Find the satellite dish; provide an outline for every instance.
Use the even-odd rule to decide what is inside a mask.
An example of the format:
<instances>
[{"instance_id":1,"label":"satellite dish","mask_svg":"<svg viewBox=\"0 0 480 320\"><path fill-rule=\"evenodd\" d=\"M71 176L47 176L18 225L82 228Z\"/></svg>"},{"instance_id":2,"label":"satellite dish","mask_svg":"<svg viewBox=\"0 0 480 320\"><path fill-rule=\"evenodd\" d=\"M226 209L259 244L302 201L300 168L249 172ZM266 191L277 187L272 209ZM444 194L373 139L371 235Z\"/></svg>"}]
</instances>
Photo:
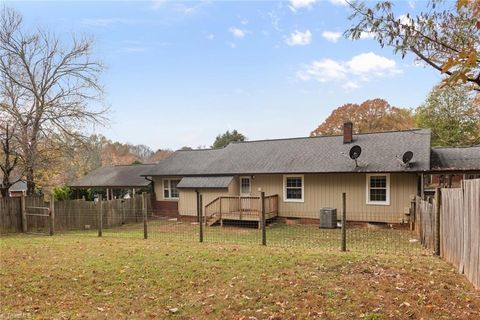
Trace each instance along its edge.
<instances>
[{"instance_id":1,"label":"satellite dish","mask_svg":"<svg viewBox=\"0 0 480 320\"><path fill-rule=\"evenodd\" d=\"M361 147L357 145L355 145L350 149L349 154L350 158L354 160L356 160L361 154Z\"/></svg>"},{"instance_id":2,"label":"satellite dish","mask_svg":"<svg viewBox=\"0 0 480 320\"><path fill-rule=\"evenodd\" d=\"M402 162L405 164L407 164L412 160L413 156L413 152L411 151L407 151L403 154L402 158Z\"/></svg>"}]
</instances>

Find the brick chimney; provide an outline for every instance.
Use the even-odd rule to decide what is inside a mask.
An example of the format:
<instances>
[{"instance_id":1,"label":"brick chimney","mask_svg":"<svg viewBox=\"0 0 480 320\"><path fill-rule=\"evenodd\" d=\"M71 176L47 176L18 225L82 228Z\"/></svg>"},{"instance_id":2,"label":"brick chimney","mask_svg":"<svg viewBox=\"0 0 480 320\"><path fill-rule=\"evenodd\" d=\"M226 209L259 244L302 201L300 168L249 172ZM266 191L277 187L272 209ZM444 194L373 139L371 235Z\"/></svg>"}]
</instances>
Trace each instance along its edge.
<instances>
[{"instance_id":1,"label":"brick chimney","mask_svg":"<svg viewBox=\"0 0 480 320\"><path fill-rule=\"evenodd\" d=\"M343 124L343 143L345 144L354 142L353 141L353 123L349 121L348 121Z\"/></svg>"}]
</instances>

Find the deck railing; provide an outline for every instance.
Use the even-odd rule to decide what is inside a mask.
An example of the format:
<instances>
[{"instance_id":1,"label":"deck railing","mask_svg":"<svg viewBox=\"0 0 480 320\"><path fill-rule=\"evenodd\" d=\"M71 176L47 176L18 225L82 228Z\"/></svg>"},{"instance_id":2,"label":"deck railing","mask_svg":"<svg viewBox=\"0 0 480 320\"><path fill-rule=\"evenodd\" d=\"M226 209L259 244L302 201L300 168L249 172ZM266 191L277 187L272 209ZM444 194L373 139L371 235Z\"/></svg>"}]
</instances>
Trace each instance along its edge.
<instances>
[{"instance_id":1,"label":"deck railing","mask_svg":"<svg viewBox=\"0 0 480 320\"><path fill-rule=\"evenodd\" d=\"M218 220L222 221L226 214L237 214L240 218L248 216L259 216L261 213L261 197L241 196L222 196L215 199L206 205L204 211L204 221L207 225L214 220ZM269 214L278 214L278 195L272 195L264 198L265 213Z\"/></svg>"}]
</instances>

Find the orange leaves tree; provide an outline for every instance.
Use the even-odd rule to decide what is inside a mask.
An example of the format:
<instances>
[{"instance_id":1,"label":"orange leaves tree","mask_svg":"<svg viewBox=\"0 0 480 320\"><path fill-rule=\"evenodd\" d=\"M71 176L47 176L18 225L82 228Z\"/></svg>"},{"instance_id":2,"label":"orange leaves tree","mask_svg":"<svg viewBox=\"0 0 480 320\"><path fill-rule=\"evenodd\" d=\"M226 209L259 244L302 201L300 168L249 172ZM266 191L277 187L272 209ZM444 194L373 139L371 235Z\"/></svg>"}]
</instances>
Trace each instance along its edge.
<instances>
[{"instance_id":1,"label":"orange leaves tree","mask_svg":"<svg viewBox=\"0 0 480 320\"><path fill-rule=\"evenodd\" d=\"M360 104L346 104L334 110L328 118L319 126L311 132L311 136L328 135L340 134L342 131L342 126L345 121L351 121L354 125L354 133L360 133L408 129L413 128L415 123L411 110L392 106L386 101L382 99L368 100Z\"/></svg>"},{"instance_id":2,"label":"orange leaves tree","mask_svg":"<svg viewBox=\"0 0 480 320\"><path fill-rule=\"evenodd\" d=\"M415 15L406 14L402 15L396 15L392 3L388 1L379 2L374 5L367 5L362 2L355 2L347 0L353 11L350 17L353 24L345 33L346 37L356 40L368 35L377 40L382 47L388 46L403 57L409 53L413 54L418 60L446 75L445 82L450 85L467 82L474 85L474 89L480 91L480 0L459 0L455 2L436 0L429 1L426 10Z\"/></svg>"}]
</instances>

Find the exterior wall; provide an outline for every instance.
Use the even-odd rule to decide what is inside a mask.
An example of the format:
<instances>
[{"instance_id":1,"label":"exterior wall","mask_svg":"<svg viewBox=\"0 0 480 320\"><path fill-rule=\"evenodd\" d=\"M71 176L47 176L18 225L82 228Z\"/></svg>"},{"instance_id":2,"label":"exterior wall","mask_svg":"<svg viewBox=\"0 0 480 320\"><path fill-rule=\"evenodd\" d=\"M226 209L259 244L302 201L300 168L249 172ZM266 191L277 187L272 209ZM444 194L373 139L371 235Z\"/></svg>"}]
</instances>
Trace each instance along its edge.
<instances>
[{"instance_id":1,"label":"exterior wall","mask_svg":"<svg viewBox=\"0 0 480 320\"><path fill-rule=\"evenodd\" d=\"M252 196L259 196L258 188L262 188L266 195L279 194L279 217L286 217L309 218L319 219L319 210L324 207L330 207L337 208L337 214L340 218L342 203L342 193L347 192L347 219L357 221L374 221L394 223L399 223L406 219L405 212L408 212L411 196L417 194L417 174L401 173L390 173L390 205L366 205L366 174L304 174L304 202L283 202L283 175L256 175L252 181Z\"/></svg>"},{"instance_id":2,"label":"exterior wall","mask_svg":"<svg viewBox=\"0 0 480 320\"><path fill-rule=\"evenodd\" d=\"M155 213L157 214L169 216L177 216L179 211L179 199L165 199L163 191L163 179L168 177L153 177L154 189L154 201L152 201L152 207Z\"/></svg>"},{"instance_id":3,"label":"exterior wall","mask_svg":"<svg viewBox=\"0 0 480 320\"><path fill-rule=\"evenodd\" d=\"M263 190L267 196L277 194L279 198L279 217L288 218L319 219L319 209L326 207L337 208L337 214L340 218L342 204L342 193L347 192L347 219L354 221L373 221L395 223L406 221L406 214L410 205L410 198L417 193L417 175L413 173L390 173L390 205L370 205L366 203L366 195L367 189L366 174L357 173L355 174L304 174L304 202L283 202L283 174L265 175L254 175L252 181L252 196L260 196L259 187ZM178 210L180 215L191 216L197 216L195 190L188 190L182 189L180 193L180 198L178 202ZM202 189L203 206L220 196L239 196L239 180L236 176L227 190L209 189ZM163 186L161 178L154 178L155 188L160 187L155 192L158 200L163 200Z\"/></svg>"},{"instance_id":4,"label":"exterior wall","mask_svg":"<svg viewBox=\"0 0 480 320\"><path fill-rule=\"evenodd\" d=\"M191 189L180 189L179 212L180 216L197 216L197 205L196 194L195 190ZM209 203L214 200L218 197L223 196L238 196L239 190L239 181L237 177L235 177L230 184L227 189L201 189L200 192L202 195L203 207Z\"/></svg>"}]
</instances>

